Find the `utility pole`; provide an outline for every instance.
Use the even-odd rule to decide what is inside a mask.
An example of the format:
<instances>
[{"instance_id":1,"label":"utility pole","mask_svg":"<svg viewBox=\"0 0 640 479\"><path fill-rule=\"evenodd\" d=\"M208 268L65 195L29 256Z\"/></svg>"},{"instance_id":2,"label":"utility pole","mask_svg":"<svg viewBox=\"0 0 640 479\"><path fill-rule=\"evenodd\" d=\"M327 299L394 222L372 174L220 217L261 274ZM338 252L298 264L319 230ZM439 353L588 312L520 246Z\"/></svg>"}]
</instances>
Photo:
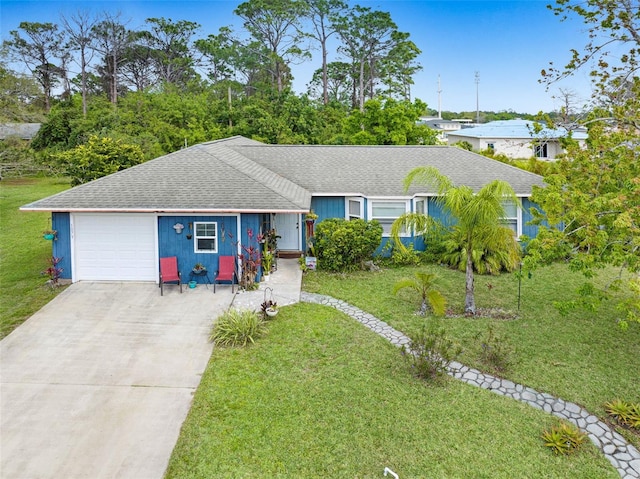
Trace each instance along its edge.
<instances>
[{"instance_id":1,"label":"utility pole","mask_svg":"<svg viewBox=\"0 0 640 479\"><path fill-rule=\"evenodd\" d=\"M441 111L442 111L441 106L441 92L442 94L440 79L440 75L438 75L438 91L437 89L438 95L438 118L440 119L442 118Z\"/></svg>"},{"instance_id":2,"label":"utility pole","mask_svg":"<svg viewBox=\"0 0 640 479\"><path fill-rule=\"evenodd\" d=\"M480 124L479 109L479 86L480 78L479 73L477 70L475 73L476 93L476 123Z\"/></svg>"}]
</instances>

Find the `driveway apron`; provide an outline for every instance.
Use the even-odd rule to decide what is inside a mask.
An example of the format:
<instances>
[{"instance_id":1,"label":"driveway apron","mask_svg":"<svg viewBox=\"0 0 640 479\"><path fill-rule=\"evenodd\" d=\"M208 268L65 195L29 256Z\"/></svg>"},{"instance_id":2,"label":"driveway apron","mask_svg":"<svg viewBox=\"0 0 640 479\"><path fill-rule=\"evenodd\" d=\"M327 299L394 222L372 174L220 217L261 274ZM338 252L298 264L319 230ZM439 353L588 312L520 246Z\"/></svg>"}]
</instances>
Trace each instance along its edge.
<instances>
[{"instance_id":1,"label":"driveway apron","mask_svg":"<svg viewBox=\"0 0 640 479\"><path fill-rule=\"evenodd\" d=\"M146 283L79 283L72 285L0 342L0 478L161 478L212 351L212 346L207 339L212 320L228 307L233 298L232 293L222 286L216 294L200 285L195 289L185 288L182 295L176 286L167 286L162 297L157 285Z\"/></svg>"}]
</instances>

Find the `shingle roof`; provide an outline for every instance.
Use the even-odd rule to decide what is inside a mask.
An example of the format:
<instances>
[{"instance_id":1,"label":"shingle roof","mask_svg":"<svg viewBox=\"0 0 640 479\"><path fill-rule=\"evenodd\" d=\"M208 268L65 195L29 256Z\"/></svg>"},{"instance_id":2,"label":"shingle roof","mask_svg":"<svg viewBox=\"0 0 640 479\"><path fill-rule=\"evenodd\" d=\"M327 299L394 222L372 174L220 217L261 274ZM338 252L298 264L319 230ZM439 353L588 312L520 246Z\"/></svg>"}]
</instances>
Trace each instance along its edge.
<instances>
[{"instance_id":1,"label":"shingle roof","mask_svg":"<svg viewBox=\"0 0 640 479\"><path fill-rule=\"evenodd\" d=\"M455 147L439 146L319 146L267 145L241 137L200 144L172 153L24 206L24 210L65 211L112 211L289 212L308 212L312 195L407 196L403 189L403 179L410 170L419 166L435 166L456 184L466 184L477 190L493 179L508 180L518 195L529 196L533 185L543 185L540 176ZM436 194L424 187L414 186L408 193Z\"/></svg>"},{"instance_id":2,"label":"shingle roof","mask_svg":"<svg viewBox=\"0 0 640 479\"><path fill-rule=\"evenodd\" d=\"M37 133L41 127L41 123L5 123L0 125L0 140L3 140L11 136L15 136L19 138L27 140L31 140Z\"/></svg>"},{"instance_id":3,"label":"shingle roof","mask_svg":"<svg viewBox=\"0 0 640 479\"><path fill-rule=\"evenodd\" d=\"M509 182L518 195L531 195L532 185L543 185L542 177L459 148L446 146L358 146L272 145L250 146L238 145L231 148L244 156L285 177L315 194L361 194L367 196L404 196L403 181L408 172L419 166L433 166L458 185L465 184L477 190L494 179L501 179ZM436 190L430 190L422 186L413 186L408 194L426 193L435 194Z\"/></svg>"},{"instance_id":4,"label":"shingle roof","mask_svg":"<svg viewBox=\"0 0 640 479\"><path fill-rule=\"evenodd\" d=\"M534 133L534 121L517 119L515 120L503 120L490 122L476 127L466 128L449 133L449 136L455 136L475 138L494 138L529 139L533 138L544 139L567 137L569 133L565 128L559 127L554 129L548 128L543 128L539 133ZM572 131L572 138L579 140L585 140L588 136L586 132L580 130Z\"/></svg>"}]
</instances>

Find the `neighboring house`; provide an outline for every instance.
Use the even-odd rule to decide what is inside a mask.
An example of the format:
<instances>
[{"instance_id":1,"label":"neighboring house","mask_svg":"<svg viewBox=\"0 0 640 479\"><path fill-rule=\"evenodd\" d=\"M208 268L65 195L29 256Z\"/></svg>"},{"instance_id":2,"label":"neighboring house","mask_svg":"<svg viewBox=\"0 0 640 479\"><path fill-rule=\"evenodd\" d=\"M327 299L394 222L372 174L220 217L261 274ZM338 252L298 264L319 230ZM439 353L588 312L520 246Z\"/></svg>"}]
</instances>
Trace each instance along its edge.
<instances>
[{"instance_id":1,"label":"neighboring house","mask_svg":"<svg viewBox=\"0 0 640 479\"><path fill-rule=\"evenodd\" d=\"M446 120L441 118L423 117L419 120L419 124L423 124L434 130L438 133L438 139L446 144L449 133L458 131L462 128L466 127L466 125L471 124L472 120L468 119L460 119Z\"/></svg>"},{"instance_id":2,"label":"neighboring house","mask_svg":"<svg viewBox=\"0 0 640 479\"><path fill-rule=\"evenodd\" d=\"M510 158L527 158L534 157L544 160L552 160L564 152L559 139L568 137L569 133L565 128L544 128L538 133L534 132L534 121L516 119L495 121L471 128L463 128L457 131L448 133L447 138L449 146L464 141L470 143L474 151L490 149L499 154L503 154ZM587 136L586 130L581 130L572 131L572 138L578 141L581 146L585 143Z\"/></svg>"},{"instance_id":3,"label":"neighboring house","mask_svg":"<svg viewBox=\"0 0 640 479\"><path fill-rule=\"evenodd\" d=\"M518 234L536 235L536 228L528 225L532 186L544 184L539 176L459 148L444 146L352 146L266 145L240 136L192 146L26 205L20 209L27 211L50 211L57 238L53 244L53 255L62 258L63 276L74 280L158 281L159 257L177 256L182 273L186 278L194 263L201 262L211 271L217 271L218 255L236 255L242 246L255 245L255 234L275 228L279 236L278 249L285 251L304 251L304 214L312 209L318 216L318 221L329 218L378 220L382 224L386 243L392 222L404 212L419 211L444 220L441 208L435 202L436 191L422 186L414 186L405 194L402 182L409 171L418 166L434 166L456 184L467 184L476 191L495 178L508 181L522 200L523 210L511 206L505 222ZM402 240L424 249L423 239L406 231ZM185 227L179 234L174 227L177 223ZM249 236L250 229L254 234L253 241Z\"/></svg>"},{"instance_id":4,"label":"neighboring house","mask_svg":"<svg viewBox=\"0 0 640 479\"><path fill-rule=\"evenodd\" d=\"M41 127L41 123L5 123L0 125L0 140L4 140L10 137L16 137L25 140L31 141L35 136Z\"/></svg>"}]
</instances>

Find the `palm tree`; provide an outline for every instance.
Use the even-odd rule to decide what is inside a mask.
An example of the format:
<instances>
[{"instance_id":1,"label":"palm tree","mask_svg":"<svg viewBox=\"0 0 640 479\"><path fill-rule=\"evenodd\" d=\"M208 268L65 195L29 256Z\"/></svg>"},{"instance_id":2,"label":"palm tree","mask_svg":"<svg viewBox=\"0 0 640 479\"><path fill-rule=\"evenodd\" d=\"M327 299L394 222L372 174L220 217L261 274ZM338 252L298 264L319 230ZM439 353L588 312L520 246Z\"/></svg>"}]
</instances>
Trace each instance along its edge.
<instances>
[{"instance_id":1,"label":"palm tree","mask_svg":"<svg viewBox=\"0 0 640 479\"><path fill-rule=\"evenodd\" d=\"M485 185L476 193L470 187L463 185L455 186L447 176L441 174L436 167L418 167L409 172L404 181L405 192L409 190L413 182L436 188L438 195L436 201L447 211L456 222L462 249L466 252L465 313L474 315L476 311L474 292L474 273L473 269L474 251L480 249L500 249L506 247L504 232L506 227L501 225L501 219L505 217L504 202L513 201L516 205L520 205L519 201L510 185L503 180L495 180ZM399 234L403 228L415 230L417 234L425 234L433 220L423 214L407 213L394 222L391 232L400 248Z\"/></svg>"},{"instance_id":2,"label":"palm tree","mask_svg":"<svg viewBox=\"0 0 640 479\"><path fill-rule=\"evenodd\" d=\"M422 302L420 312L421 315L425 315L427 310L427 302L436 316L442 316L445 311L446 300L439 291L433 289L434 284L437 279L437 275L424 272L415 272L415 278L408 278L400 280L394 285L393 292L395 294L402 289L407 288L413 289L421 295Z\"/></svg>"}]
</instances>

